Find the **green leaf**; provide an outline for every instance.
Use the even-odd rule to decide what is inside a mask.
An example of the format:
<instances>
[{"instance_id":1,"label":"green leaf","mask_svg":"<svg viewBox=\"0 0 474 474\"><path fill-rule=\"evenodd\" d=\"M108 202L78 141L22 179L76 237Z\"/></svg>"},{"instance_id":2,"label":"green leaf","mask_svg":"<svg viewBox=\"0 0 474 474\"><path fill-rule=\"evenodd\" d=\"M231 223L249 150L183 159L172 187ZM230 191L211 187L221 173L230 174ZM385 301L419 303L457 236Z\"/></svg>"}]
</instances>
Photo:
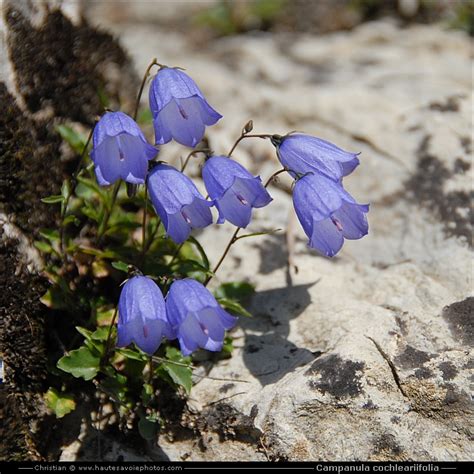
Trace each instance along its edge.
<instances>
[{"instance_id":1,"label":"green leaf","mask_svg":"<svg viewBox=\"0 0 474 474\"><path fill-rule=\"evenodd\" d=\"M145 417L140 417L138 424L138 429L140 434L143 439L148 440L154 440L157 436L160 425L158 422L158 420L150 416Z\"/></svg>"},{"instance_id":2,"label":"green leaf","mask_svg":"<svg viewBox=\"0 0 474 474\"><path fill-rule=\"evenodd\" d=\"M67 200L71 193L70 183L68 179L65 179L63 183L61 189L61 195L63 196L64 200Z\"/></svg>"},{"instance_id":3,"label":"green leaf","mask_svg":"<svg viewBox=\"0 0 474 474\"><path fill-rule=\"evenodd\" d=\"M250 313L239 303L234 300L232 300L224 298L216 298L219 304L224 308L237 315L248 317L252 317L251 313Z\"/></svg>"},{"instance_id":4,"label":"green leaf","mask_svg":"<svg viewBox=\"0 0 474 474\"><path fill-rule=\"evenodd\" d=\"M87 340L89 340L91 337L92 333L93 332L85 328L78 326L76 326L76 330Z\"/></svg>"},{"instance_id":5,"label":"green leaf","mask_svg":"<svg viewBox=\"0 0 474 474\"><path fill-rule=\"evenodd\" d=\"M109 331L109 327L100 327L94 331L90 336L92 340L101 341L106 341L108 337Z\"/></svg>"},{"instance_id":6,"label":"green leaf","mask_svg":"<svg viewBox=\"0 0 474 474\"><path fill-rule=\"evenodd\" d=\"M71 223L73 223L77 226L80 222L78 218L77 220L77 217L71 214L71 215L66 216L64 220L63 221L63 225L65 226Z\"/></svg>"},{"instance_id":7,"label":"green leaf","mask_svg":"<svg viewBox=\"0 0 474 474\"><path fill-rule=\"evenodd\" d=\"M85 202L83 207L81 209L82 214L90 219L94 221L99 222L100 218L100 214L96 207L92 204L88 202Z\"/></svg>"},{"instance_id":8,"label":"green leaf","mask_svg":"<svg viewBox=\"0 0 474 474\"><path fill-rule=\"evenodd\" d=\"M87 247L81 247L77 248L84 254L93 255L97 257L99 257L103 259L107 259L118 258L119 256L115 251L109 250L103 251L98 249Z\"/></svg>"},{"instance_id":9,"label":"green leaf","mask_svg":"<svg viewBox=\"0 0 474 474\"><path fill-rule=\"evenodd\" d=\"M195 245L201 257L202 261L204 267L208 270L210 269L210 264L207 256L204 249L200 243L192 236L188 236L188 241Z\"/></svg>"},{"instance_id":10,"label":"green leaf","mask_svg":"<svg viewBox=\"0 0 474 474\"><path fill-rule=\"evenodd\" d=\"M63 124L57 126L56 129L63 139L63 140L67 142L76 153L80 154L82 153L86 143L86 139L79 133L69 126Z\"/></svg>"},{"instance_id":11,"label":"green leaf","mask_svg":"<svg viewBox=\"0 0 474 474\"><path fill-rule=\"evenodd\" d=\"M112 308L107 305L103 305L101 306L96 308L95 316L95 320L98 326L104 326L108 327L111 323L115 312L115 308L113 306Z\"/></svg>"},{"instance_id":12,"label":"green leaf","mask_svg":"<svg viewBox=\"0 0 474 474\"><path fill-rule=\"evenodd\" d=\"M112 267L123 272L128 273L128 264L125 263L121 261L115 261L111 263Z\"/></svg>"},{"instance_id":13,"label":"green leaf","mask_svg":"<svg viewBox=\"0 0 474 474\"><path fill-rule=\"evenodd\" d=\"M41 198L41 200L43 203L50 204L62 203L64 199L65 198L61 195L52 195L47 197Z\"/></svg>"},{"instance_id":14,"label":"green leaf","mask_svg":"<svg viewBox=\"0 0 474 474\"><path fill-rule=\"evenodd\" d=\"M90 347L83 346L78 349L71 351L60 359L57 364L57 367L62 370L73 375L74 377L79 378L81 377L85 380L91 380L97 375L100 365L100 357L93 353Z\"/></svg>"},{"instance_id":15,"label":"green leaf","mask_svg":"<svg viewBox=\"0 0 474 474\"><path fill-rule=\"evenodd\" d=\"M114 398L122 405L127 399L128 392L127 381L126 377L116 372L110 365L106 371L108 375L102 380L99 386L101 389Z\"/></svg>"},{"instance_id":16,"label":"green leaf","mask_svg":"<svg viewBox=\"0 0 474 474\"><path fill-rule=\"evenodd\" d=\"M78 176L77 179L80 184L76 188L76 194L80 197L87 199L89 199L93 196L89 192L96 193L101 196L105 196L104 190L100 188L96 181L82 176Z\"/></svg>"},{"instance_id":17,"label":"green leaf","mask_svg":"<svg viewBox=\"0 0 474 474\"><path fill-rule=\"evenodd\" d=\"M166 347L166 357L168 361L162 363L161 366L176 384L182 386L189 395L192 387L192 370L190 357L184 357L179 350L173 347Z\"/></svg>"},{"instance_id":18,"label":"green leaf","mask_svg":"<svg viewBox=\"0 0 474 474\"><path fill-rule=\"evenodd\" d=\"M36 241L35 240L34 245L40 252L46 253L50 253L53 252L53 249L49 243L42 241Z\"/></svg>"},{"instance_id":19,"label":"green leaf","mask_svg":"<svg viewBox=\"0 0 474 474\"><path fill-rule=\"evenodd\" d=\"M227 356L231 356L232 353L234 348L233 343L233 338L230 336L226 336L224 340L224 342L223 347L221 352L225 355Z\"/></svg>"},{"instance_id":20,"label":"green leaf","mask_svg":"<svg viewBox=\"0 0 474 474\"><path fill-rule=\"evenodd\" d=\"M146 355L143 353L135 351L131 349L124 348L120 348L115 350L116 353L123 356L124 357L134 360L142 361L146 361L147 359Z\"/></svg>"},{"instance_id":21,"label":"green leaf","mask_svg":"<svg viewBox=\"0 0 474 474\"><path fill-rule=\"evenodd\" d=\"M62 418L66 415L71 412L76 408L76 404L73 398L70 394L58 392L55 388L49 388L45 395L46 405L47 403L48 408L54 412L57 418Z\"/></svg>"},{"instance_id":22,"label":"green leaf","mask_svg":"<svg viewBox=\"0 0 474 474\"><path fill-rule=\"evenodd\" d=\"M55 285L50 287L47 291L40 299L43 304L49 308L58 310L61 309L69 309L69 304L68 297L61 287Z\"/></svg>"},{"instance_id":23,"label":"green leaf","mask_svg":"<svg viewBox=\"0 0 474 474\"><path fill-rule=\"evenodd\" d=\"M147 383L143 384L143 389L141 394L141 398L144 405L144 406L148 406L148 405L152 399L154 394L154 389L152 385Z\"/></svg>"},{"instance_id":24,"label":"green leaf","mask_svg":"<svg viewBox=\"0 0 474 474\"><path fill-rule=\"evenodd\" d=\"M242 303L247 299L254 294L255 290L254 286L247 282L231 282L229 283L225 283L219 286L214 292L215 298L220 298L236 300Z\"/></svg>"},{"instance_id":25,"label":"green leaf","mask_svg":"<svg viewBox=\"0 0 474 474\"><path fill-rule=\"evenodd\" d=\"M40 235L51 242L53 242L53 243L59 240L59 233L57 230L49 229L44 229L40 230Z\"/></svg>"}]
</instances>

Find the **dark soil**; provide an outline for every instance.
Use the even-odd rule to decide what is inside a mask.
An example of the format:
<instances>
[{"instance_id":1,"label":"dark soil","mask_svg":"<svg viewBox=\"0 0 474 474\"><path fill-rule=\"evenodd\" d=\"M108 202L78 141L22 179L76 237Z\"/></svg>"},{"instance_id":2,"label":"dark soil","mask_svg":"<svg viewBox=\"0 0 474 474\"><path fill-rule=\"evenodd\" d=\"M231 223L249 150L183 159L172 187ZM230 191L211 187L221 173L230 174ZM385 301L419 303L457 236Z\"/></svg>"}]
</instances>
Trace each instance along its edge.
<instances>
[{"instance_id":1,"label":"dark soil","mask_svg":"<svg viewBox=\"0 0 474 474\"><path fill-rule=\"evenodd\" d=\"M30 111L35 112L52 105L55 117L62 117L92 125L94 121L95 116L103 112L105 96L109 107L117 107L127 95L126 83L133 83L136 78L130 68L130 61L125 52L109 33L98 31L84 22L76 26L58 11L51 11L43 25L39 29L33 28L18 8L10 7L5 14L8 27L8 43L16 74L19 89ZM119 80L109 81L110 68L115 68ZM127 74L121 75L122 68L127 68Z\"/></svg>"}]
</instances>

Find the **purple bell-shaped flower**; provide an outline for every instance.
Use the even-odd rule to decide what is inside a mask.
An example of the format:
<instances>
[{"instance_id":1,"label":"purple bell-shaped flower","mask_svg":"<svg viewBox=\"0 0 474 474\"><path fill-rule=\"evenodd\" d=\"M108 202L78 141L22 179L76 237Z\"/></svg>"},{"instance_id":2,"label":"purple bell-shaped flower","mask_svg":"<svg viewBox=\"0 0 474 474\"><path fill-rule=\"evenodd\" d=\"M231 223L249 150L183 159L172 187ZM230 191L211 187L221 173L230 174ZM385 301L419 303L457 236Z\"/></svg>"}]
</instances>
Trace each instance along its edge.
<instances>
[{"instance_id":1,"label":"purple bell-shaped flower","mask_svg":"<svg viewBox=\"0 0 474 474\"><path fill-rule=\"evenodd\" d=\"M174 339L176 336L167 318L165 302L160 289L153 280L144 276L135 276L128 280L123 286L120 297L118 309L119 315L117 333L118 331L117 347L124 347L133 342L143 351L150 355L156 352L163 338Z\"/></svg>"},{"instance_id":2,"label":"purple bell-shaped flower","mask_svg":"<svg viewBox=\"0 0 474 474\"><path fill-rule=\"evenodd\" d=\"M176 68L163 67L158 71L151 84L149 92L149 101L153 119L156 143L161 144L167 143L172 139L186 146L193 147L202 140L205 132L205 127L216 123L222 116L211 107L194 81L184 72Z\"/></svg>"},{"instance_id":3,"label":"purple bell-shaped flower","mask_svg":"<svg viewBox=\"0 0 474 474\"><path fill-rule=\"evenodd\" d=\"M358 153L346 152L330 142L312 136L301 134L291 134L284 136L274 135L271 139L277 150L278 157L283 166L289 170L293 177L296 177L295 173L302 174L311 172L321 174L335 181L340 181L342 177L346 176L352 172L359 164Z\"/></svg>"},{"instance_id":4,"label":"purple bell-shaped flower","mask_svg":"<svg viewBox=\"0 0 474 474\"><path fill-rule=\"evenodd\" d=\"M293 192L293 201L295 210L299 220L309 240L309 246L317 250L327 257L333 257L341 248L345 239L356 240L361 238L368 233L368 225L366 214L369 210L369 206L358 204L343 188L341 184L337 183L326 177L315 173L310 173L297 180Z\"/></svg>"},{"instance_id":5,"label":"purple bell-shaped flower","mask_svg":"<svg viewBox=\"0 0 474 474\"><path fill-rule=\"evenodd\" d=\"M222 223L226 220L239 227L245 227L250 223L252 208L258 208L263 207L270 203L272 199L268 192L262 184L260 177L255 177L251 174L240 164L227 157L221 156L215 156L207 160L202 170L202 174L205 185L211 199L213 199L219 212L218 224Z\"/></svg>"},{"instance_id":6,"label":"purple bell-shaped flower","mask_svg":"<svg viewBox=\"0 0 474 474\"><path fill-rule=\"evenodd\" d=\"M168 235L176 243L181 243L185 241L193 228L204 228L212 223L212 214L209 208L213 206L213 201L206 201L191 180L185 175L172 166L158 164L150 173L148 179L148 187L153 206L161 219Z\"/></svg>"},{"instance_id":7,"label":"purple bell-shaped flower","mask_svg":"<svg viewBox=\"0 0 474 474\"><path fill-rule=\"evenodd\" d=\"M173 328L177 335L182 353L187 356L201 347L210 351L221 351L226 330L231 329L236 323L237 319L225 311L218 303L212 294L199 282L189 278L174 281L166 297L166 305L168 317Z\"/></svg>"},{"instance_id":8,"label":"purple bell-shaped flower","mask_svg":"<svg viewBox=\"0 0 474 474\"><path fill-rule=\"evenodd\" d=\"M98 183L103 186L109 185L121 178L130 184L144 184L148 169L148 161L154 158L159 151L147 142L138 124L129 116L121 112L108 112L103 115L94 128L93 137L93 148L91 152L91 157L95 166L95 171Z\"/></svg>"}]
</instances>

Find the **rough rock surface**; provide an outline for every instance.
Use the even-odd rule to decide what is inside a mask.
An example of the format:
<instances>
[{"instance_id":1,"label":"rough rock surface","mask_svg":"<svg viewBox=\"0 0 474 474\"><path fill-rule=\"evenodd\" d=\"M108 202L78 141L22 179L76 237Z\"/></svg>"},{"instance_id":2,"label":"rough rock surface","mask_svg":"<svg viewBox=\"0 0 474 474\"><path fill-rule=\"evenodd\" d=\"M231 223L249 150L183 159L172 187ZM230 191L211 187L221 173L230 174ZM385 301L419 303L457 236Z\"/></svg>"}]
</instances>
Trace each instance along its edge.
<instances>
[{"instance_id":1,"label":"rough rock surface","mask_svg":"<svg viewBox=\"0 0 474 474\"><path fill-rule=\"evenodd\" d=\"M257 212L251 230L290 228L289 233L238 242L215 280L250 280L258 289L250 304L253 319L242 319L234 334L236 348L233 357L214 366L206 378L199 378L188 404L193 421L188 423L201 439L160 436L159 446L170 459L209 460L467 460L472 458L472 338L472 167L472 87L470 42L463 34L444 31L437 26L416 26L402 30L387 21L366 24L351 32L319 37L303 35L256 35L220 39L201 50L180 33L153 27L132 18L119 24L110 23L142 71L153 56L165 63L186 67L225 118L208 133L212 149L220 153L229 149L243 124L252 117L257 132L283 133L295 128L331 140L350 150L362 151L360 168L345 182L359 202L370 202L370 235L361 241L347 243L338 257L328 261L307 249L305 237L292 213L287 181L283 180L273 190L274 203ZM260 140L244 140L234 155L266 179L278 167L271 144ZM206 230L198 236L216 262L232 229L223 226ZM166 159L172 160L172 148L165 149Z\"/></svg>"},{"instance_id":2,"label":"rough rock surface","mask_svg":"<svg viewBox=\"0 0 474 474\"><path fill-rule=\"evenodd\" d=\"M47 389L47 339L55 336L47 328L46 308L38 300L47 288L47 281L38 275L42 264L33 242L42 227L53 227L57 221L57 208L40 202L41 197L58 194L64 177L74 169L76 157L67 152L55 127L66 120L78 127L89 126L103 109L99 94L101 86L115 107L120 102L126 107L133 102L137 80L126 53L110 35L91 27L81 19L78 2L8 0L3 2L0 15L0 99L3 107L0 122L0 274L0 354L5 366L5 378L0 387L0 439L0 460L44 459L55 455L48 444L54 437L55 421L50 419L43 424L46 413L42 395Z\"/></svg>"}]
</instances>

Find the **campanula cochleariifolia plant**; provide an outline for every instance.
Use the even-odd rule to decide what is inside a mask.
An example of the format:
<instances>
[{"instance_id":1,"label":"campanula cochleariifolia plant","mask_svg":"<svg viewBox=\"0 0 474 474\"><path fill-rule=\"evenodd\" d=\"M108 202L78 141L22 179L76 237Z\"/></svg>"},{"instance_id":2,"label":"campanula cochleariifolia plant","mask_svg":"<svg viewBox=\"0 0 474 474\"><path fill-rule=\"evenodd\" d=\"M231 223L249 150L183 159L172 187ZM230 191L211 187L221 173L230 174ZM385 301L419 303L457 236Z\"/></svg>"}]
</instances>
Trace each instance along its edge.
<instances>
[{"instance_id":1,"label":"campanula cochleariifolia plant","mask_svg":"<svg viewBox=\"0 0 474 474\"><path fill-rule=\"evenodd\" d=\"M52 285L41 301L63 316L60 323L69 322L69 332L55 335L61 342L62 357L54 362L61 371L55 373L56 381L45 397L49 406L60 417L74 409L76 394L68 393L67 379L58 375L64 373L90 381L117 406L121 417L137 421L138 432L148 439L153 438L160 423L160 408L156 394L167 385L183 395L191 390L194 353L204 349L228 358L232 346L229 332L237 323L237 316L249 316L241 303L253 288L246 282L225 283L211 292L207 287L235 243L241 238L268 233L260 232L240 235L241 229L246 228L257 209L271 205L272 198L267 188L278 174L287 173L294 179L293 200L296 213L313 249L330 258L339 252L345 239L359 239L368 233L368 205L359 205L343 187L343 181L359 164L358 154L348 152L322 139L298 133L277 134L252 134L253 122L249 120L229 152L216 154L201 145L206 129L222 118L209 104L192 78L180 68L167 67L153 60L145 72L132 117L121 111L106 111L96 122L87 139L65 124L57 128L63 137L80 156L78 169L64 184L60 195L44 197L43 202L62 205L59 229L42 229L42 240L35 243L47 262L46 273ZM241 140L253 137L269 139L276 149L276 157L282 165L264 184L231 156ZM214 211L218 224L228 223L236 229L217 262L211 264L194 231L212 225ZM150 73L156 66L157 70L150 84L149 102L155 138L153 147L147 140L137 119L140 99ZM191 149L180 170L166 163L166 144L173 140ZM208 196L203 196L185 170L190 158L202 159L201 174ZM75 337L71 332L71 326L78 330Z\"/></svg>"}]
</instances>

